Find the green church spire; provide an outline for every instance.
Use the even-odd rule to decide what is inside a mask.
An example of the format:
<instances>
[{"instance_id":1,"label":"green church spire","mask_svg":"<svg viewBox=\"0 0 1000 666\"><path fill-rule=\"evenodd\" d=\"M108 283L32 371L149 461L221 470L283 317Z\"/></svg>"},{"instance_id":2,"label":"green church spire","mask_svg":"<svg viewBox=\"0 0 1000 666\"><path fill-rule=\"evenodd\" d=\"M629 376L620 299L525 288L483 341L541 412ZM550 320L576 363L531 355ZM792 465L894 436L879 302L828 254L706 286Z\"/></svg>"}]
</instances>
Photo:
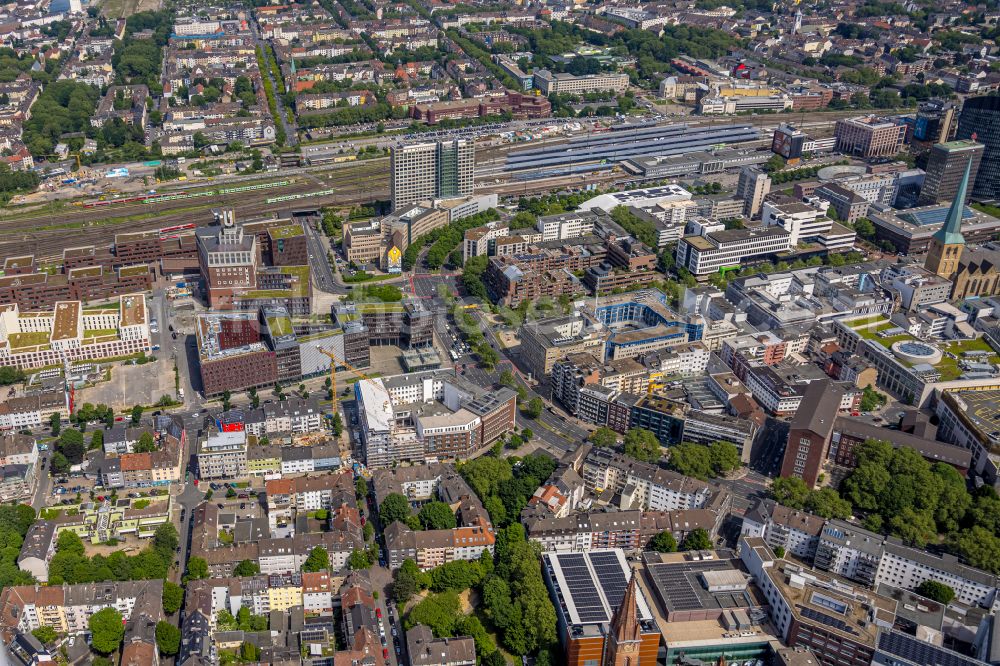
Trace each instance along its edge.
<instances>
[{"instance_id":1,"label":"green church spire","mask_svg":"<svg viewBox=\"0 0 1000 666\"><path fill-rule=\"evenodd\" d=\"M964 174L960 182L950 208L945 222L942 226L932 237L944 245L964 244L965 240L961 232L961 225L964 213L966 196L971 170L972 158L970 157L967 162Z\"/></svg>"}]
</instances>

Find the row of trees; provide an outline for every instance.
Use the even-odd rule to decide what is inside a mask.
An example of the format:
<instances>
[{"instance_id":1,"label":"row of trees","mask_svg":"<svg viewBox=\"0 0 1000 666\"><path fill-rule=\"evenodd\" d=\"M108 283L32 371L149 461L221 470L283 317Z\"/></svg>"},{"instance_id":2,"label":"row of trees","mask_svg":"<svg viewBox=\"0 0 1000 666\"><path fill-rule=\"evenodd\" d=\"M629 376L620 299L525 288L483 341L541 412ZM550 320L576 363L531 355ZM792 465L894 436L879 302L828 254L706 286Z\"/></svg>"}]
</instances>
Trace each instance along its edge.
<instances>
[{"instance_id":1,"label":"row of trees","mask_svg":"<svg viewBox=\"0 0 1000 666\"><path fill-rule=\"evenodd\" d=\"M735 445L726 441L716 441L709 445L685 442L669 448L669 460L668 465L678 473L703 480L718 477L738 469L742 466L742 462L739 451Z\"/></svg>"},{"instance_id":2,"label":"row of trees","mask_svg":"<svg viewBox=\"0 0 1000 666\"><path fill-rule=\"evenodd\" d=\"M870 439L854 447L857 468L841 483L839 494L830 487L812 491L799 479L776 479L772 486L772 493L778 502L793 508L805 509L827 518L846 518L851 515L863 516L863 525L870 530L887 532L918 548L939 543L974 566L1000 575L1000 497L990 486L983 486L970 493L965 480L955 468L943 462L930 463L913 449L895 448L888 442Z\"/></svg>"},{"instance_id":3,"label":"row of trees","mask_svg":"<svg viewBox=\"0 0 1000 666\"><path fill-rule=\"evenodd\" d=\"M623 447L625 454L639 461L655 463L662 457L662 446L653 431L641 428L631 428L626 433L623 439ZM618 447L618 434L609 428L602 426L590 434L589 439L594 445L609 448Z\"/></svg>"},{"instance_id":4,"label":"row of trees","mask_svg":"<svg viewBox=\"0 0 1000 666\"><path fill-rule=\"evenodd\" d=\"M773 483L771 491L775 498L779 503L794 509L805 510L825 518L835 518L846 519L851 515L852 509L850 503L842 499L834 489L826 487L817 490L811 489L800 479L795 477L777 478Z\"/></svg>"},{"instance_id":5,"label":"row of trees","mask_svg":"<svg viewBox=\"0 0 1000 666\"><path fill-rule=\"evenodd\" d=\"M371 123L391 119L401 119L405 117L405 111L400 107L394 108L383 101L365 106L355 106L343 108L337 108L327 113L311 113L298 116L298 125L303 128L314 128Z\"/></svg>"},{"instance_id":6,"label":"row of trees","mask_svg":"<svg viewBox=\"0 0 1000 666\"><path fill-rule=\"evenodd\" d=\"M86 556L84 545L79 536L69 531L60 531L56 545L56 551L49 565L49 584L70 584L109 581L146 580L166 578L179 542L177 531L173 524L168 522L158 527L149 546L137 554L130 556L119 550L106 557L102 555Z\"/></svg>"},{"instance_id":7,"label":"row of trees","mask_svg":"<svg viewBox=\"0 0 1000 666\"><path fill-rule=\"evenodd\" d=\"M409 500L403 495L399 493L391 493L382 502L379 509L379 516L382 526L386 527L396 521L402 522L414 530L454 529L457 525L457 521L449 505L439 501L432 501L423 505L417 515L412 514Z\"/></svg>"},{"instance_id":8,"label":"row of trees","mask_svg":"<svg viewBox=\"0 0 1000 666\"><path fill-rule=\"evenodd\" d=\"M494 209L489 209L432 231L420 237L406 249L403 259L403 269L408 270L412 269L421 250L430 244L426 259L427 266L433 269L441 268L451 253L461 244L465 231L499 219L499 213Z\"/></svg>"},{"instance_id":9,"label":"row of trees","mask_svg":"<svg viewBox=\"0 0 1000 666\"><path fill-rule=\"evenodd\" d=\"M32 575L19 569L17 560L24 537L36 518L35 510L30 506L23 504L6 504L0 506L0 588L5 588L10 586L31 584L35 581Z\"/></svg>"}]
</instances>

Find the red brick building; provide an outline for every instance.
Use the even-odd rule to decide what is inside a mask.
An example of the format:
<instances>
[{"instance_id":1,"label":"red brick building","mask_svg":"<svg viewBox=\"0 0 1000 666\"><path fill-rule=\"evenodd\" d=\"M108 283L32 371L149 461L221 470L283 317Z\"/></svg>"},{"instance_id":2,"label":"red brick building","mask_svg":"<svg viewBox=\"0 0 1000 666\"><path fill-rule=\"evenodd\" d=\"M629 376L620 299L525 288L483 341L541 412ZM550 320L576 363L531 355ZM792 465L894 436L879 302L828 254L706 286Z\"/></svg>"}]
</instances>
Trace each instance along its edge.
<instances>
[{"instance_id":1,"label":"red brick building","mask_svg":"<svg viewBox=\"0 0 1000 666\"><path fill-rule=\"evenodd\" d=\"M546 97L511 91L504 95L493 97L474 98L451 101L446 101L418 104L411 107L411 114L414 119L434 124L446 119L468 119L509 113L516 119L548 117L551 113L551 104Z\"/></svg>"}]
</instances>

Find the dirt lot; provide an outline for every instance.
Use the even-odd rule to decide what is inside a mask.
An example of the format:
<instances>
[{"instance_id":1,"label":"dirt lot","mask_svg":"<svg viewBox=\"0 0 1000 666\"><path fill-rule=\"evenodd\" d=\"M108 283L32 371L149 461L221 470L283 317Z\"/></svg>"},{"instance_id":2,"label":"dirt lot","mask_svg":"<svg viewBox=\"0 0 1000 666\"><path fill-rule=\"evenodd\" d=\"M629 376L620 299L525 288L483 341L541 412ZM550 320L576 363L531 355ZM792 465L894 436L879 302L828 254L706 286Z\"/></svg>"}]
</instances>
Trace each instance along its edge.
<instances>
[{"instance_id":1,"label":"dirt lot","mask_svg":"<svg viewBox=\"0 0 1000 666\"><path fill-rule=\"evenodd\" d=\"M366 374L373 375L377 373L383 376L388 376L401 374L405 372L401 363L402 355L402 351L399 347L393 346L372 346L370 350L371 367L366 372Z\"/></svg>"},{"instance_id":2,"label":"dirt lot","mask_svg":"<svg viewBox=\"0 0 1000 666\"><path fill-rule=\"evenodd\" d=\"M78 403L106 404L118 410L127 409L136 404L152 405L164 395L173 397L175 392L173 359L161 352L155 362L142 365L133 365L129 364L114 366L111 371L111 380L80 390L76 399Z\"/></svg>"}]
</instances>

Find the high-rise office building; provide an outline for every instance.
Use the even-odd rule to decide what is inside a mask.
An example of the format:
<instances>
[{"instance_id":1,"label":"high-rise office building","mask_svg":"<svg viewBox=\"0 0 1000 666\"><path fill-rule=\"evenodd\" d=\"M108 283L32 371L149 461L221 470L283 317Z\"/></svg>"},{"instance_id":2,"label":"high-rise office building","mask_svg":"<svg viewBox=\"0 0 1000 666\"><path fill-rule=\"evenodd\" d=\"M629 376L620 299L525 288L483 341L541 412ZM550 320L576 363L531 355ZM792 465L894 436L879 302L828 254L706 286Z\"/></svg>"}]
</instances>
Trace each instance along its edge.
<instances>
[{"instance_id":1,"label":"high-rise office building","mask_svg":"<svg viewBox=\"0 0 1000 666\"><path fill-rule=\"evenodd\" d=\"M1000 198L1000 97L992 96L984 96L965 100L959 119L958 129L956 139L971 139L984 145L980 166L972 190L972 197L979 200L991 200Z\"/></svg>"},{"instance_id":2,"label":"high-rise office building","mask_svg":"<svg viewBox=\"0 0 1000 666\"><path fill-rule=\"evenodd\" d=\"M394 210L416 201L467 196L473 194L475 153L473 141L464 139L394 146L391 155L391 184L392 206Z\"/></svg>"},{"instance_id":3,"label":"high-rise office building","mask_svg":"<svg viewBox=\"0 0 1000 666\"><path fill-rule=\"evenodd\" d=\"M835 124L836 151L864 158L881 157L894 157L902 148L905 140L906 126L903 122L894 118L884 118L872 116L840 119Z\"/></svg>"},{"instance_id":4,"label":"high-rise office building","mask_svg":"<svg viewBox=\"0 0 1000 666\"><path fill-rule=\"evenodd\" d=\"M951 142L935 144L929 152L925 178L919 201L920 205L928 205L951 201L955 196L960 182L970 161L971 161L971 179L975 180L983 154L984 144L969 140L957 140Z\"/></svg>"},{"instance_id":5,"label":"high-rise office building","mask_svg":"<svg viewBox=\"0 0 1000 666\"><path fill-rule=\"evenodd\" d=\"M755 217L759 214L765 196L770 192L771 180L767 174L757 167L753 166L746 166L741 170L735 195L744 202L744 215L749 218Z\"/></svg>"},{"instance_id":6,"label":"high-rise office building","mask_svg":"<svg viewBox=\"0 0 1000 666\"><path fill-rule=\"evenodd\" d=\"M915 144L925 144L946 143L951 139L956 128L955 123L956 108L954 103L949 100L932 99L921 103L913 123L913 134L912 139Z\"/></svg>"}]
</instances>

